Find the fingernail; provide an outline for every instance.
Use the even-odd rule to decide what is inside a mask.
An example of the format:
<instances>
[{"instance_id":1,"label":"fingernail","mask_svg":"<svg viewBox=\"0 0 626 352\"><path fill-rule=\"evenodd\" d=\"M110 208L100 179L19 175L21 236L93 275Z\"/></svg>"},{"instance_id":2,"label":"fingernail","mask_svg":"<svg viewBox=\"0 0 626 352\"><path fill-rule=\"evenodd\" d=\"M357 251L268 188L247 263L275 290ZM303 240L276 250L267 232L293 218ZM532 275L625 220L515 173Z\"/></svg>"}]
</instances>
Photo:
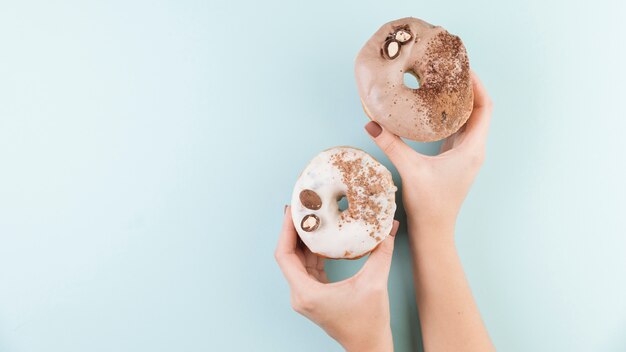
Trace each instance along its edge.
<instances>
[{"instance_id":1,"label":"fingernail","mask_svg":"<svg viewBox=\"0 0 626 352\"><path fill-rule=\"evenodd\" d=\"M399 227L399 221L395 220L394 219L392 230L390 234L393 237L395 237L397 233L397 231ZM394 230L395 228L395 232Z\"/></svg>"},{"instance_id":2,"label":"fingernail","mask_svg":"<svg viewBox=\"0 0 626 352\"><path fill-rule=\"evenodd\" d=\"M368 134L374 138L378 137L382 132L382 128L378 123L374 121L371 121L365 125L365 128Z\"/></svg>"},{"instance_id":3,"label":"fingernail","mask_svg":"<svg viewBox=\"0 0 626 352\"><path fill-rule=\"evenodd\" d=\"M284 205L284 209L283 213L285 214L288 207L288 205Z\"/></svg>"}]
</instances>

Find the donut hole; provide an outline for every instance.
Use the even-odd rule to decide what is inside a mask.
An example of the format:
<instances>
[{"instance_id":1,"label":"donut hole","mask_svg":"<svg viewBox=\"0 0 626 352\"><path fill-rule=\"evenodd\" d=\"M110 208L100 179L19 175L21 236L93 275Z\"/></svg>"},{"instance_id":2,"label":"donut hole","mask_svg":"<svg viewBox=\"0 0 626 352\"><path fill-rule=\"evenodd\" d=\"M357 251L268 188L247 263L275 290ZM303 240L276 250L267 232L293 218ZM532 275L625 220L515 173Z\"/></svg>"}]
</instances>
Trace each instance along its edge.
<instances>
[{"instance_id":1,"label":"donut hole","mask_svg":"<svg viewBox=\"0 0 626 352\"><path fill-rule=\"evenodd\" d=\"M369 255L366 255L361 258L354 260L325 260L325 270L330 283L337 282L345 280L352 277L360 271L367 260Z\"/></svg>"},{"instance_id":2,"label":"donut hole","mask_svg":"<svg viewBox=\"0 0 626 352\"><path fill-rule=\"evenodd\" d=\"M406 71L403 76L403 82L405 86L411 89L418 89L420 86L420 81L418 75L412 71Z\"/></svg>"},{"instance_id":3,"label":"donut hole","mask_svg":"<svg viewBox=\"0 0 626 352\"><path fill-rule=\"evenodd\" d=\"M347 198L345 195L340 195L337 202L338 202L338 208L340 212L342 212L349 208L349 204Z\"/></svg>"}]
</instances>

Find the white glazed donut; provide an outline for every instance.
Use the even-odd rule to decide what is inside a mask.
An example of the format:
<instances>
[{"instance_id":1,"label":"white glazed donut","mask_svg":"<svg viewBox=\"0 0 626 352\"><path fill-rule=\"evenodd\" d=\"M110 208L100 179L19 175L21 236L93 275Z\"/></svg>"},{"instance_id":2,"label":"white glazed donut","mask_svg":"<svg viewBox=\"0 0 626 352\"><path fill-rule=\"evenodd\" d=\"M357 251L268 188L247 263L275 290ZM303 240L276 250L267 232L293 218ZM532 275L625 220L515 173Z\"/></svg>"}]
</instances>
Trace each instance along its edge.
<instances>
[{"instance_id":1,"label":"white glazed donut","mask_svg":"<svg viewBox=\"0 0 626 352\"><path fill-rule=\"evenodd\" d=\"M387 237L393 226L393 217L396 209L395 198L396 189L391 174L385 167L364 151L350 147L335 147L322 152L315 157L302 172L294 187L291 204L292 220L301 239L312 252L324 257L336 259L356 259L369 253ZM340 211L338 202L344 195L348 201L348 209Z\"/></svg>"}]
</instances>

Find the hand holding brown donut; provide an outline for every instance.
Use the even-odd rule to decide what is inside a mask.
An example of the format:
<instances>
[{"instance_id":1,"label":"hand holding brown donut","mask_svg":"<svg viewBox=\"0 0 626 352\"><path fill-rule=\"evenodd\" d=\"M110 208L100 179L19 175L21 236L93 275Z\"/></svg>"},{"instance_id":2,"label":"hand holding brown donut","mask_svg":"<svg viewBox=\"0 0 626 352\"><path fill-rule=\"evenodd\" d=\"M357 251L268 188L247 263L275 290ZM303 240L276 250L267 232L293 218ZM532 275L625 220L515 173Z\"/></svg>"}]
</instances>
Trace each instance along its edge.
<instances>
[{"instance_id":1,"label":"hand holding brown donut","mask_svg":"<svg viewBox=\"0 0 626 352\"><path fill-rule=\"evenodd\" d=\"M491 118L492 104L486 90L476 75L471 72L474 93L473 110L467 123L458 131L449 137L442 143L439 154L435 156L423 155L414 150L397 136L373 122L369 122L365 128L375 142L383 151L398 170L402 180L403 190L403 202L407 215L413 214L414 223L453 223L484 159L486 140Z\"/></svg>"}]
</instances>

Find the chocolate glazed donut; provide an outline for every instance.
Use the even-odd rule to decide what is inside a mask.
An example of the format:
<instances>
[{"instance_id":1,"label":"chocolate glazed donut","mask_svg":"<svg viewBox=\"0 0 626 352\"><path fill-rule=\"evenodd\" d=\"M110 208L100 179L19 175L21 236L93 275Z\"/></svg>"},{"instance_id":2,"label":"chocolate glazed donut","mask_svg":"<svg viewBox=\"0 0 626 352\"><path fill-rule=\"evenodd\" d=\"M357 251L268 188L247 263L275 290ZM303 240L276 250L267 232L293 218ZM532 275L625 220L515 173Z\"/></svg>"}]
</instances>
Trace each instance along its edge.
<instances>
[{"instance_id":1,"label":"chocolate glazed donut","mask_svg":"<svg viewBox=\"0 0 626 352\"><path fill-rule=\"evenodd\" d=\"M383 127L396 135L417 141L426 142L443 139L458 131L470 116L473 104L473 93L470 75L469 62L465 48L460 38L449 33L441 27L435 26L416 18L403 18L383 25L369 40L358 54L355 64L355 72L359 95L365 111L369 118L380 123ZM404 73L414 74L420 84L419 88L415 89L404 86Z\"/></svg>"}]
</instances>

